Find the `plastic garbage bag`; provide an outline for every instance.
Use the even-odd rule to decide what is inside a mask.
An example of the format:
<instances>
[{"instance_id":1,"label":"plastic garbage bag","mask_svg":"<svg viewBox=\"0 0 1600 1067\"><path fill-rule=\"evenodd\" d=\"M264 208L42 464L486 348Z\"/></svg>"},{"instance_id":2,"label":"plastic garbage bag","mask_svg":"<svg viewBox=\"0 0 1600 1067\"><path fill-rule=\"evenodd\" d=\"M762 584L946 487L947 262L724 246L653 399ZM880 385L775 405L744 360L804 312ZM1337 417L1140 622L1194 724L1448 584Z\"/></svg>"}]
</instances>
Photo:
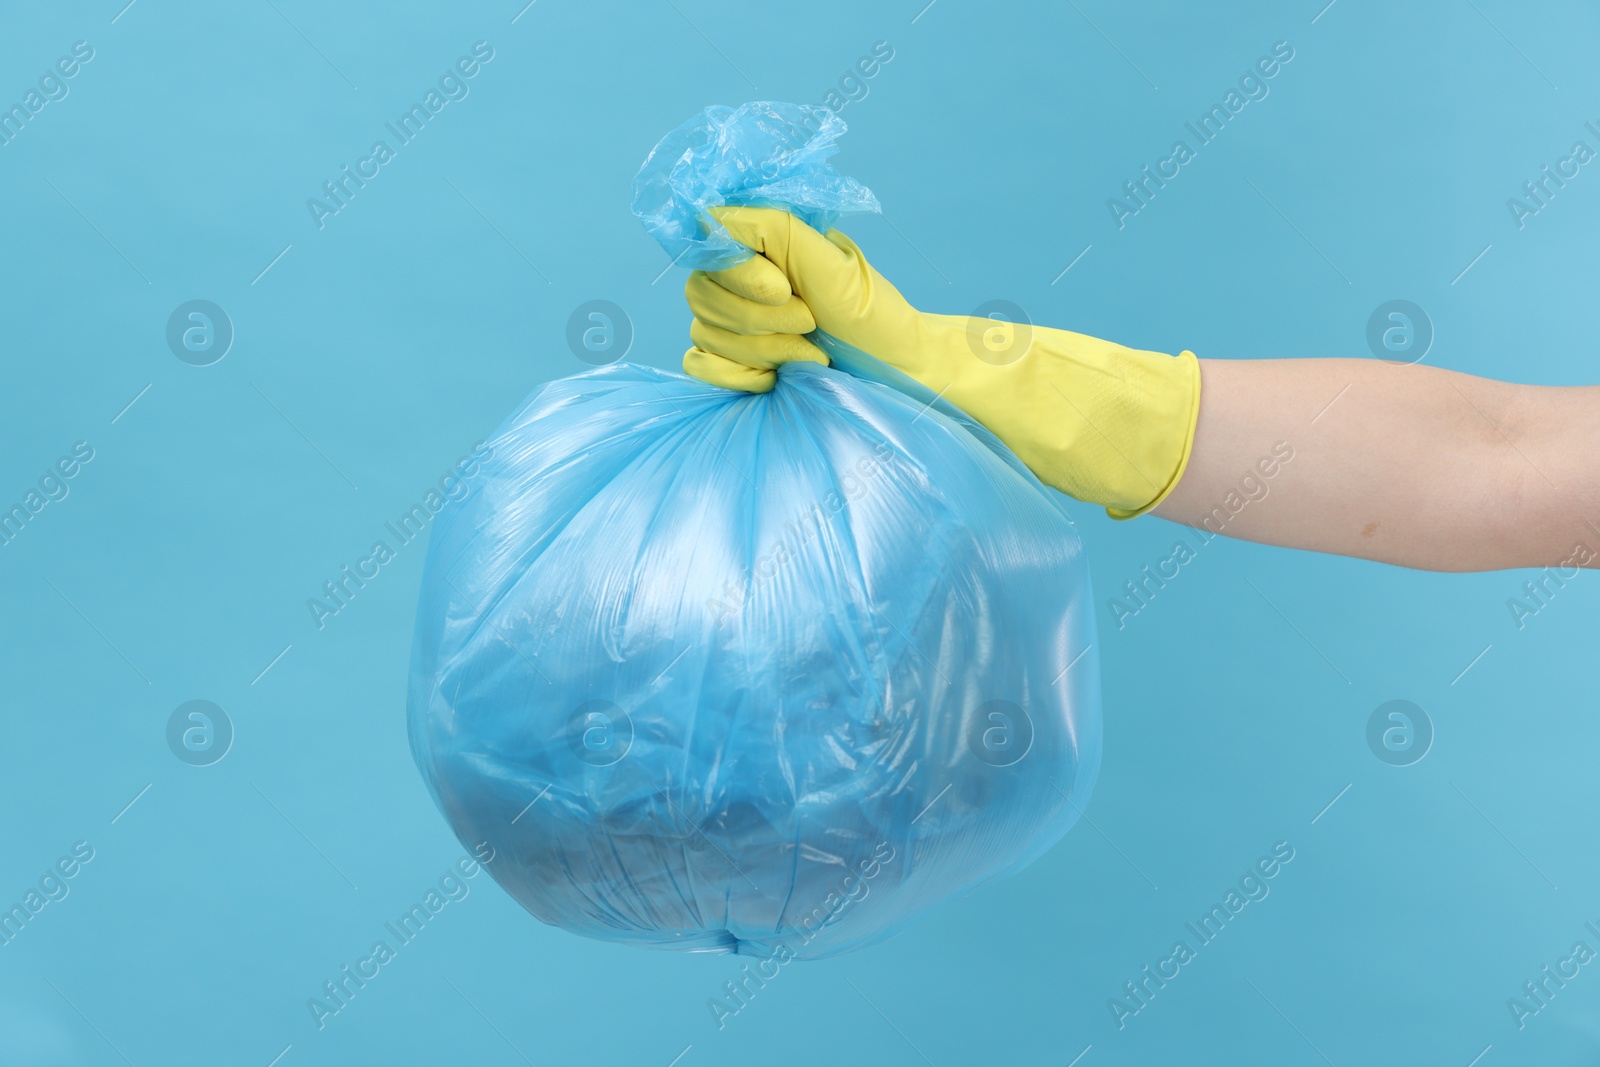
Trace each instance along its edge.
<instances>
[{"instance_id":1,"label":"plastic garbage bag","mask_svg":"<svg viewBox=\"0 0 1600 1067\"><path fill-rule=\"evenodd\" d=\"M491 876L541 921L592 937L659 947L795 958L827 957L881 939L930 907L1034 860L1073 824L1098 772L1101 738L1092 600L1082 547L1059 494L1043 486L997 440L957 411L876 381L808 363L785 366L772 393L747 396L639 365L616 364L542 386L495 432L471 494L436 518L425 566L410 674L409 727L414 756L435 799L462 843L492 846Z\"/></svg>"}]
</instances>

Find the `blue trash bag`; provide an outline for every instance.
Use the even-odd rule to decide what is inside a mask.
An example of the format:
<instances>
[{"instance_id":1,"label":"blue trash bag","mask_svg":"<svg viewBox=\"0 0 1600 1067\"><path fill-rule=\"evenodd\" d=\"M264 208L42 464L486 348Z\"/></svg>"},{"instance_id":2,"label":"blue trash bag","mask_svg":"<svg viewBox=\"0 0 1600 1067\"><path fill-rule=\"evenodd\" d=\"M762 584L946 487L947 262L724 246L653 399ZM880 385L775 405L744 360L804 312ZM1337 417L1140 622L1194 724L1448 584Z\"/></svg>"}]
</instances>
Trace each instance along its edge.
<instances>
[{"instance_id":1,"label":"blue trash bag","mask_svg":"<svg viewBox=\"0 0 1600 1067\"><path fill-rule=\"evenodd\" d=\"M539 920L586 936L657 947L787 958L826 958L882 939L928 908L1034 861L1074 823L1099 771L1101 729L1092 597L1082 546L1059 493L1045 487L992 435L956 410L880 382L806 362L785 366L770 394L736 394L666 371L620 363L543 385L495 432L471 494L435 519L419 603L408 696L410 742L429 789L463 844L492 847L491 876Z\"/></svg>"}]
</instances>

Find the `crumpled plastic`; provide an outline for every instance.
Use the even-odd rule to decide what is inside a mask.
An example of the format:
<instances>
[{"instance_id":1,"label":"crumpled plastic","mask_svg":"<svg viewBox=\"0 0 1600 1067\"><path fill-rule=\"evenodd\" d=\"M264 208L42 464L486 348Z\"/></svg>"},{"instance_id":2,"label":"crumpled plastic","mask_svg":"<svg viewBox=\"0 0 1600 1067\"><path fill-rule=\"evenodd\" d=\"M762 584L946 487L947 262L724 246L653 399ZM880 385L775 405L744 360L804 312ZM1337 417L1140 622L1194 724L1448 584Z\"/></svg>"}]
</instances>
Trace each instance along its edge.
<instances>
[{"instance_id":1,"label":"crumpled plastic","mask_svg":"<svg viewBox=\"0 0 1600 1067\"><path fill-rule=\"evenodd\" d=\"M709 271L725 269L751 257L751 250L735 241L704 209L709 206L728 205L777 207L789 211L823 233L832 228L843 215L881 210L875 196L865 186L836 172L826 160L838 151L837 139L847 130L844 120L826 107L772 102L749 102L736 108L712 105L665 136L648 155L633 185L633 212L678 266Z\"/></svg>"}]
</instances>

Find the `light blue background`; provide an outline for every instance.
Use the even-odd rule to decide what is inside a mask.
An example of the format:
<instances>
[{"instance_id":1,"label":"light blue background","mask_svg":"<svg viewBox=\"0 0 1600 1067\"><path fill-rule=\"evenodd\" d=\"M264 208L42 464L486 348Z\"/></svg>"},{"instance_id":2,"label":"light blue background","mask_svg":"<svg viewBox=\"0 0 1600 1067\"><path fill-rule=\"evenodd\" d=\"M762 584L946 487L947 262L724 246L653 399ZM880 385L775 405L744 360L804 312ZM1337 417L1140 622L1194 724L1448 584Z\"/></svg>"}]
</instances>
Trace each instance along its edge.
<instances>
[{"instance_id":1,"label":"light blue background","mask_svg":"<svg viewBox=\"0 0 1600 1067\"><path fill-rule=\"evenodd\" d=\"M432 885L461 852L417 777L404 738L403 695L422 548L410 547L320 632L304 604L537 384L584 369L564 341L571 310L596 297L624 306L637 332L629 359L674 368L688 339L681 281L627 211L631 175L657 137L707 103L766 98L816 103L878 39L896 52L845 115L843 169L875 189L888 215L849 226L879 268L923 308L959 313L1003 297L1048 324L1205 357L1364 356L1367 315L1391 297L1419 302L1437 328L1430 364L1535 383L1593 382L1600 177L1592 164L1520 231L1505 202L1600 120L1600 18L1592 4L1428 3L1115 4L601 2L324 4L96 2L8 9L0 53L0 101L15 101L78 39L96 56L0 155L4 205L0 498L9 507L78 439L96 456L0 555L4 667L0 902L11 904L80 839L96 856L0 955L0 1062L20 1064L600 1064L1069 1064L1441 1064L1592 1063L1600 1046L1600 967L1588 967L1519 1032L1505 1002L1600 920L1595 639L1600 579L1582 573L1519 631L1506 605L1528 574L1436 575L1217 540L1120 632L1103 602L1179 533L1158 519L1118 525L1078 507L1100 598L1107 740L1103 775L1085 823L1026 873L945 907L886 945L833 961L790 966L719 1032L706 1005L742 960L651 953L582 940L537 924L482 875L320 1032L305 1003ZM1281 39L1296 56L1214 143L1120 232L1104 203ZM1120 1032L1106 1004L1278 840L1297 850L1270 888ZM304 203L480 39L496 58L321 231ZM168 314L194 297L225 307L238 333L227 358L207 368L180 363L163 340ZM1367 749L1367 716L1393 697L1420 703L1438 732L1427 758L1396 769ZM196 697L225 707L238 735L221 763L191 768L166 747L167 716Z\"/></svg>"}]
</instances>

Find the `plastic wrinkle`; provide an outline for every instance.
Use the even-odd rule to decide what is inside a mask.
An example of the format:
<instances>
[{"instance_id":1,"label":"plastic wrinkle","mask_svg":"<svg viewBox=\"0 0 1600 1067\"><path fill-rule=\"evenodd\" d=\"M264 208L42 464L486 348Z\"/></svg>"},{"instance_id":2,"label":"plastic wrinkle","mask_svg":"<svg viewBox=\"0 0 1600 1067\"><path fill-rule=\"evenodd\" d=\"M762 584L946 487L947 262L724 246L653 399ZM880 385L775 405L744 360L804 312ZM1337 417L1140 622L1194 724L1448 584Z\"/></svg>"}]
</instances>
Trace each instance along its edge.
<instances>
[{"instance_id":1,"label":"plastic wrinkle","mask_svg":"<svg viewBox=\"0 0 1600 1067\"><path fill-rule=\"evenodd\" d=\"M771 206L789 211L824 233L846 214L880 211L878 201L864 185L838 174L826 160L838 151L837 140L847 128L843 119L823 106L754 101L735 108L714 104L662 138L646 159L633 185L633 212L677 265L700 270L721 270L748 259L754 253L734 240L704 209L712 205Z\"/></svg>"}]
</instances>

